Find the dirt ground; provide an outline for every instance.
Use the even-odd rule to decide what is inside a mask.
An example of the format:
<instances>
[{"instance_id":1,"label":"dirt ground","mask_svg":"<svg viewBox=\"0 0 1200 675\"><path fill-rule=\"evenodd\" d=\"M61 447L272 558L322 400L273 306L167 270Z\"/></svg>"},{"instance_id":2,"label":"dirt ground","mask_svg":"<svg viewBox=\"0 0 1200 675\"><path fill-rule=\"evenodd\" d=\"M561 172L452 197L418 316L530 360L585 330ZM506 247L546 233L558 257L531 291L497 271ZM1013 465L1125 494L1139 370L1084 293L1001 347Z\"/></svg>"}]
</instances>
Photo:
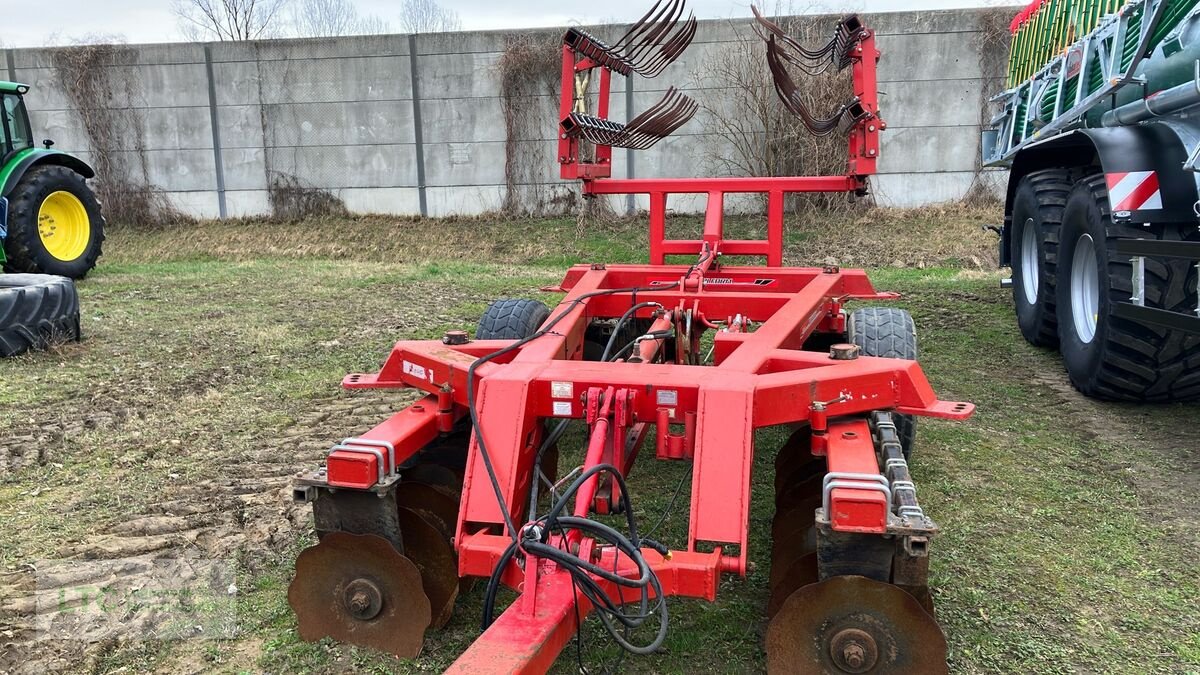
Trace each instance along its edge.
<instances>
[{"instance_id":1,"label":"dirt ground","mask_svg":"<svg viewBox=\"0 0 1200 675\"><path fill-rule=\"evenodd\" d=\"M175 252L162 247L169 234L115 233L104 265L80 285L86 340L0 364L0 672L420 672L444 669L478 633L479 590L466 594L448 628L431 636L419 660L400 661L336 644L299 642L285 595L295 555L313 541L309 509L292 504L289 477L318 463L333 442L371 427L411 400L409 393L342 392L337 386L345 372L374 372L395 339L433 337L450 328L471 328L487 302L497 296L537 296L537 288L560 279L563 261L621 258L636 248L620 230L580 240L572 223L543 223L542 250L493 251L484 264L451 247L395 262L377 259L394 235L379 238L362 256L272 249L254 256L252 239L231 245L227 225L197 229ZM1014 328L1008 296L985 263L987 240L980 238L949 258L904 260L895 249L857 248L882 288L902 291L920 331L924 367L943 398L975 401L979 413L968 423L923 421L913 466L924 507L943 528L933 552L934 601L951 646L951 669L957 673L1200 672L1200 538L1195 505L1200 499L1200 438L1195 405L1144 407L1090 402L1071 390L1054 354L1027 346ZM717 603L678 601L665 653L623 661L624 672L752 672L762 669L771 495L769 468L779 437L766 434L756 464L752 557L761 562L746 580L725 580ZM150 583L147 566L91 563L164 560L221 561L233 572L226 597L235 622L222 633L160 640L161 616L122 608L117 630L52 640L38 622L47 601L83 584L131 590ZM663 464L635 474L632 489L647 519L662 513L684 466ZM345 225L353 242L405 230L373 222ZM583 661L593 665L614 657L590 625ZM669 519L662 538L671 545L686 535L686 512ZM792 258L810 256L798 237L788 245ZM847 242L879 240L851 226ZM566 651L558 669L577 670ZM284 225L262 225L271 238ZM578 244L551 251L562 240Z\"/></svg>"}]
</instances>

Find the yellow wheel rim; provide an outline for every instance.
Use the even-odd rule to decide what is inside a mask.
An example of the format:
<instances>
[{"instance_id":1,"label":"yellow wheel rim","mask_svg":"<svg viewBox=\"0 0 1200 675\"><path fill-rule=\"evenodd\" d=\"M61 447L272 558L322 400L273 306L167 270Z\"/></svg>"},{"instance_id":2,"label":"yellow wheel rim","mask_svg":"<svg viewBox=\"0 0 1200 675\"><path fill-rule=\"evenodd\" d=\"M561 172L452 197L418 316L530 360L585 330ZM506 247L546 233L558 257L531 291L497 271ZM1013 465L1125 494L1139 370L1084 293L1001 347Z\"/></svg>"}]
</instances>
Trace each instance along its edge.
<instances>
[{"instance_id":1,"label":"yellow wheel rim","mask_svg":"<svg viewBox=\"0 0 1200 675\"><path fill-rule=\"evenodd\" d=\"M90 221L85 207L79 198L67 191L56 191L47 196L39 208L38 225L41 242L49 254L59 260L68 262L79 258L87 248L90 238Z\"/></svg>"}]
</instances>

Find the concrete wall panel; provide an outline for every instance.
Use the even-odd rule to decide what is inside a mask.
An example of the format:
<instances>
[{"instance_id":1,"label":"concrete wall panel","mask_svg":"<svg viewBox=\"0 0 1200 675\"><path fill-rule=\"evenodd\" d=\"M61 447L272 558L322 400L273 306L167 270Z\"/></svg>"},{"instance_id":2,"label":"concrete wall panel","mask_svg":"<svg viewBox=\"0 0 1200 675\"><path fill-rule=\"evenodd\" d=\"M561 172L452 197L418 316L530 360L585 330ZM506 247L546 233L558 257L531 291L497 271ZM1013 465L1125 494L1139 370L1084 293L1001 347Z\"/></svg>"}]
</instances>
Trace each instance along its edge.
<instances>
[{"instance_id":1,"label":"concrete wall panel","mask_svg":"<svg viewBox=\"0 0 1200 675\"><path fill-rule=\"evenodd\" d=\"M420 212L412 74L415 65L419 96L425 194L430 215L471 214L497 209L504 203L507 135L501 98L499 59L516 31L417 35L395 35L210 44L221 162L229 216L260 214L269 210L268 185L281 176L293 176L301 185L328 190L356 212L416 213ZM875 187L880 204L906 206L957 199L977 180L979 106L992 93L979 65L978 31L1008 9L882 13L866 17L879 36L882 113L888 122ZM119 46L121 63L105 73L122 84L104 104L130 108L141 129L142 153L122 149L117 158L136 174L143 156L151 183L165 192L179 208L202 217L213 216L218 200L205 44ZM657 103L666 87L677 86L701 102L732 107L746 105L713 72L713 66L753 36L748 21L704 21L689 51L657 79L632 78L634 115ZM623 149L614 150L613 175L693 177L725 172L713 159L734 154L703 111L675 135L634 156L631 166ZM64 93L51 49L11 50L17 78L36 87L28 98L37 136L54 138L62 150L79 151L86 160L94 150L70 99ZM524 166L516 182L537 187L522 194L570 193L577 187L560 181L557 159L557 85L537 100L517 147ZM613 77L612 120L626 121L625 77ZM677 196L669 204L677 212L703 210L703 196ZM619 36L622 26L584 27L608 42ZM729 211L755 207L753 198L729 198ZM561 28L530 32L553 42ZM617 195L613 205L624 212L627 199ZM752 53L761 55L761 43L746 42ZM832 16L812 19L833 26ZM634 204L645 208L645 196L637 196ZM410 45L415 46L416 63L410 62Z\"/></svg>"}]
</instances>

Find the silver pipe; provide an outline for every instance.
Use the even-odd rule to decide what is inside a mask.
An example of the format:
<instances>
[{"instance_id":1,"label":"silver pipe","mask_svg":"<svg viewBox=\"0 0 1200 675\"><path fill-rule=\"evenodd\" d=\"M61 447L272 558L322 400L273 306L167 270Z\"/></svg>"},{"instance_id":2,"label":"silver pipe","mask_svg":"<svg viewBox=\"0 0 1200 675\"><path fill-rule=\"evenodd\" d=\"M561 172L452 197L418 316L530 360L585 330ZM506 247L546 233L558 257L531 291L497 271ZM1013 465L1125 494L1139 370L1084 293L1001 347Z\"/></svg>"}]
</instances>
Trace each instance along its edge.
<instances>
[{"instance_id":1,"label":"silver pipe","mask_svg":"<svg viewBox=\"0 0 1200 675\"><path fill-rule=\"evenodd\" d=\"M1193 81L1187 82L1115 108L1104 113L1101 118L1101 125L1105 127L1113 127L1131 125L1157 117L1163 116L1200 103L1200 59L1195 64L1195 77Z\"/></svg>"}]
</instances>

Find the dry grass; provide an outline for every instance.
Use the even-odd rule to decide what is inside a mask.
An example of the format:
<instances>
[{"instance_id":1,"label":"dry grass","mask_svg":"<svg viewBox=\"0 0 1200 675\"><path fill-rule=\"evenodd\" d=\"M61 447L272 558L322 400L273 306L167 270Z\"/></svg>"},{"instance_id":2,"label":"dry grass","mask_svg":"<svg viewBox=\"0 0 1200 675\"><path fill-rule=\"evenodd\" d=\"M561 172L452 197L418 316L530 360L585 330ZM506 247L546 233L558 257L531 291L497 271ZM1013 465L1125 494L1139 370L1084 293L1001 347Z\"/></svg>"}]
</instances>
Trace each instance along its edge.
<instances>
[{"instance_id":1,"label":"dry grass","mask_svg":"<svg viewBox=\"0 0 1200 675\"><path fill-rule=\"evenodd\" d=\"M199 259L238 261L266 258L320 258L369 262L414 263L451 260L484 263L558 266L586 261L637 262L646 259L646 217L615 219L580 230L575 218L511 219L499 216L427 220L381 216L313 219L290 223L253 220L206 222L155 231L123 230L116 232L106 251L105 265ZM996 265L995 237L981 229L981 224L998 222L1002 215L996 207L945 206L914 209L871 209L857 214L810 212L788 217L786 256L790 262L808 264L832 263L871 267L912 267L945 266L990 269ZM762 217L730 216L726 225L730 236L763 236ZM698 231L702 222L699 216L676 216L669 219L672 235Z\"/></svg>"}]
</instances>

